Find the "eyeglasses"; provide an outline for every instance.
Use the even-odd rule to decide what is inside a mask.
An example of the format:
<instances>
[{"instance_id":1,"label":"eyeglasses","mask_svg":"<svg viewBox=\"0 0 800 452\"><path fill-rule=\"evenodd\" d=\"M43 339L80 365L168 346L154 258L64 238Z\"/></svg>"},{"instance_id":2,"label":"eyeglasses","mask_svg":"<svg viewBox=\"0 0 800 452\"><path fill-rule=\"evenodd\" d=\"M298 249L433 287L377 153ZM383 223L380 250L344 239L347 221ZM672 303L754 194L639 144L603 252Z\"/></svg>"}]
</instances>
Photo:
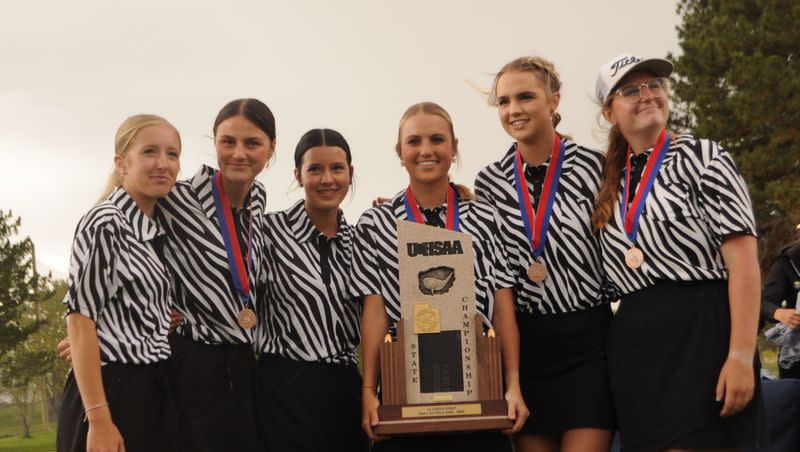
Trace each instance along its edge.
<instances>
[{"instance_id":1,"label":"eyeglasses","mask_svg":"<svg viewBox=\"0 0 800 452\"><path fill-rule=\"evenodd\" d=\"M644 87L654 96L658 96L661 95L667 91L669 86L669 79L665 77L658 77L643 83L626 85L617 89L616 92L620 97L622 99L627 102L638 102L643 94Z\"/></svg>"}]
</instances>

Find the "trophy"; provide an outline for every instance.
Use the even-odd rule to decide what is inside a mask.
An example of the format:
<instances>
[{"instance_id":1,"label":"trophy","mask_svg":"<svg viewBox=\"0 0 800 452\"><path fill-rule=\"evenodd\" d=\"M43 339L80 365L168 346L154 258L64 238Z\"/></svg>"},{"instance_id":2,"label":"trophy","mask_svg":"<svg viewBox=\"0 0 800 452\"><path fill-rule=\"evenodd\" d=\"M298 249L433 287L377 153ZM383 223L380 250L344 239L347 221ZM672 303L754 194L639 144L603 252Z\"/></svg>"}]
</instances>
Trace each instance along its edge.
<instances>
[{"instance_id":1,"label":"trophy","mask_svg":"<svg viewBox=\"0 0 800 452\"><path fill-rule=\"evenodd\" d=\"M394 435L465 431L509 429L514 423L507 416L507 404L503 397L502 371L500 345L492 329L484 336L482 316L476 312L472 240L469 235L406 221L397 221L401 318L396 325L396 341L391 341L390 334L380 348L381 384L381 404L378 409L379 424L373 430L380 435Z\"/></svg>"}]
</instances>

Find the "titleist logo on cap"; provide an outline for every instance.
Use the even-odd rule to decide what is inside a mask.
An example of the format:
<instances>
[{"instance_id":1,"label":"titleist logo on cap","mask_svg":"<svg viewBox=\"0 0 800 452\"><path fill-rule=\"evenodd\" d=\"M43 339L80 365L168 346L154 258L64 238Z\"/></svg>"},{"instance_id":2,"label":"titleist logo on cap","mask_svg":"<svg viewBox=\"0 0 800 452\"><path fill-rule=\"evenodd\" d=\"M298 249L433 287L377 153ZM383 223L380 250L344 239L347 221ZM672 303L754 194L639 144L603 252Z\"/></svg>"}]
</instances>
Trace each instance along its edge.
<instances>
[{"instance_id":1,"label":"titleist logo on cap","mask_svg":"<svg viewBox=\"0 0 800 452\"><path fill-rule=\"evenodd\" d=\"M626 56L615 61L611 64L609 68L612 72L609 76L614 77L619 70L629 65L630 64L642 61L642 58L637 57L633 56Z\"/></svg>"}]
</instances>

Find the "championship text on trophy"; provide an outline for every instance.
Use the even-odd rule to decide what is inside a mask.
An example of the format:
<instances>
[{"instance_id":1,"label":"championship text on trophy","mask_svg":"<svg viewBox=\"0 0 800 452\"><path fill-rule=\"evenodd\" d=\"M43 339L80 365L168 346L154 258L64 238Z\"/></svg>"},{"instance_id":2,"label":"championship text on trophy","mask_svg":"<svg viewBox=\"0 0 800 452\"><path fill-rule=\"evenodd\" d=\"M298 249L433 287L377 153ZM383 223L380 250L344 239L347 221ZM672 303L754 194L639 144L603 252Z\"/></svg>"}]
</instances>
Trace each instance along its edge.
<instances>
[{"instance_id":1,"label":"championship text on trophy","mask_svg":"<svg viewBox=\"0 0 800 452\"><path fill-rule=\"evenodd\" d=\"M476 312L472 240L470 235L404 221L398 221L399 280L402 318L396 323L397 341L383 343L380 350L381 370L381 404L378 409L379 424L373 429L377 435L390 435L441 432L508 429L514 423L507 418L507 404L503 398L500 344L492 331L484 337L482 318Z\"/></svg>"}]
</instances>

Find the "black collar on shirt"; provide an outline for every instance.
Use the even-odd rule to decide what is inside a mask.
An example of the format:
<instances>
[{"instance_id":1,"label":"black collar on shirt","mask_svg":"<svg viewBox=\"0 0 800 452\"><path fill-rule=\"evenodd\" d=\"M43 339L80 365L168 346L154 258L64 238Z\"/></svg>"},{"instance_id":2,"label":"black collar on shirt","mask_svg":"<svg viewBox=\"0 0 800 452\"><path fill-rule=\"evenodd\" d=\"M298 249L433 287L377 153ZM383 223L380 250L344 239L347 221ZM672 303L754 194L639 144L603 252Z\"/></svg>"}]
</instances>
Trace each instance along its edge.
<instances>
[{"instance_id":1,"label":"black collar on shirt","mask_svg":"<svg viewBox=\"0 0 800 452\"><path fill-rule=\"evenodd\" d=\"M514 170L516 149L516 145L512 144L500 163L501 170L504 172L507 181L511 186L515 186L515 179ZM572 166L571 160L575 157L575 151L580 152L577 148L573 151L571 141L565 139L565 154L561 169L561 178L567 175L571 172ZM543 167L545 174L550 162L550 156L548 159L540 165L535 166L529 165L523 160L522 165L526 176L526 180L530 181L528 170L537 171L532 168L536 168Z\"/></svg>"},{"instance_id":2,"label":"black collar on shirt","mask_svg":"<svg viewBox=\"0 0 800 452\"><path fill-rule=\"evenodd\" d=\"M395 218L399 220L405 220L409 221L405 207L404 198L406 191L405 189L398 193L388 202L391 206ZM459 197L459 214L460 220L463 224L465 218L469 215L470 203L465 201ZM447 202L446 201L439 206L432 209L424 209L419 206L421 213L425 214L424 210L431 211L435 209L440 209L439 212L446 211ZM454 188L456 187L451 181L450 186Z\"/></svg>"},{"instance_id":3,"label":"black collar on shirt","mask_svg":"<svg viewBox=\"0 0 800 452\"><path fill-rule=\"evenodd\" d=\"M291 207L287 211L289 222L294 236L298 243L302 243L312 239L316 240L323 235L314 225L311 221L304 206L304 200L299 200ZM339 227L337 234L330 239L341 239L343 228L347 223L341 210L339 209L337 219Z\"/></svg>"},{"instance_id":4,"label":"black collar on shirt","mask_svg":"<svg viewBox=\"0 0 800 452\"><path fill-rule=\"evenodd\" d=\"M142 242L151 240L166 233L166 231L158 220L159 216L156 212L152 218L146 216L133 199L123 188L119 187L109 196L108 200L120 209L123 213L131 227L135 237Z\"/></svg>"}]
</instances>

